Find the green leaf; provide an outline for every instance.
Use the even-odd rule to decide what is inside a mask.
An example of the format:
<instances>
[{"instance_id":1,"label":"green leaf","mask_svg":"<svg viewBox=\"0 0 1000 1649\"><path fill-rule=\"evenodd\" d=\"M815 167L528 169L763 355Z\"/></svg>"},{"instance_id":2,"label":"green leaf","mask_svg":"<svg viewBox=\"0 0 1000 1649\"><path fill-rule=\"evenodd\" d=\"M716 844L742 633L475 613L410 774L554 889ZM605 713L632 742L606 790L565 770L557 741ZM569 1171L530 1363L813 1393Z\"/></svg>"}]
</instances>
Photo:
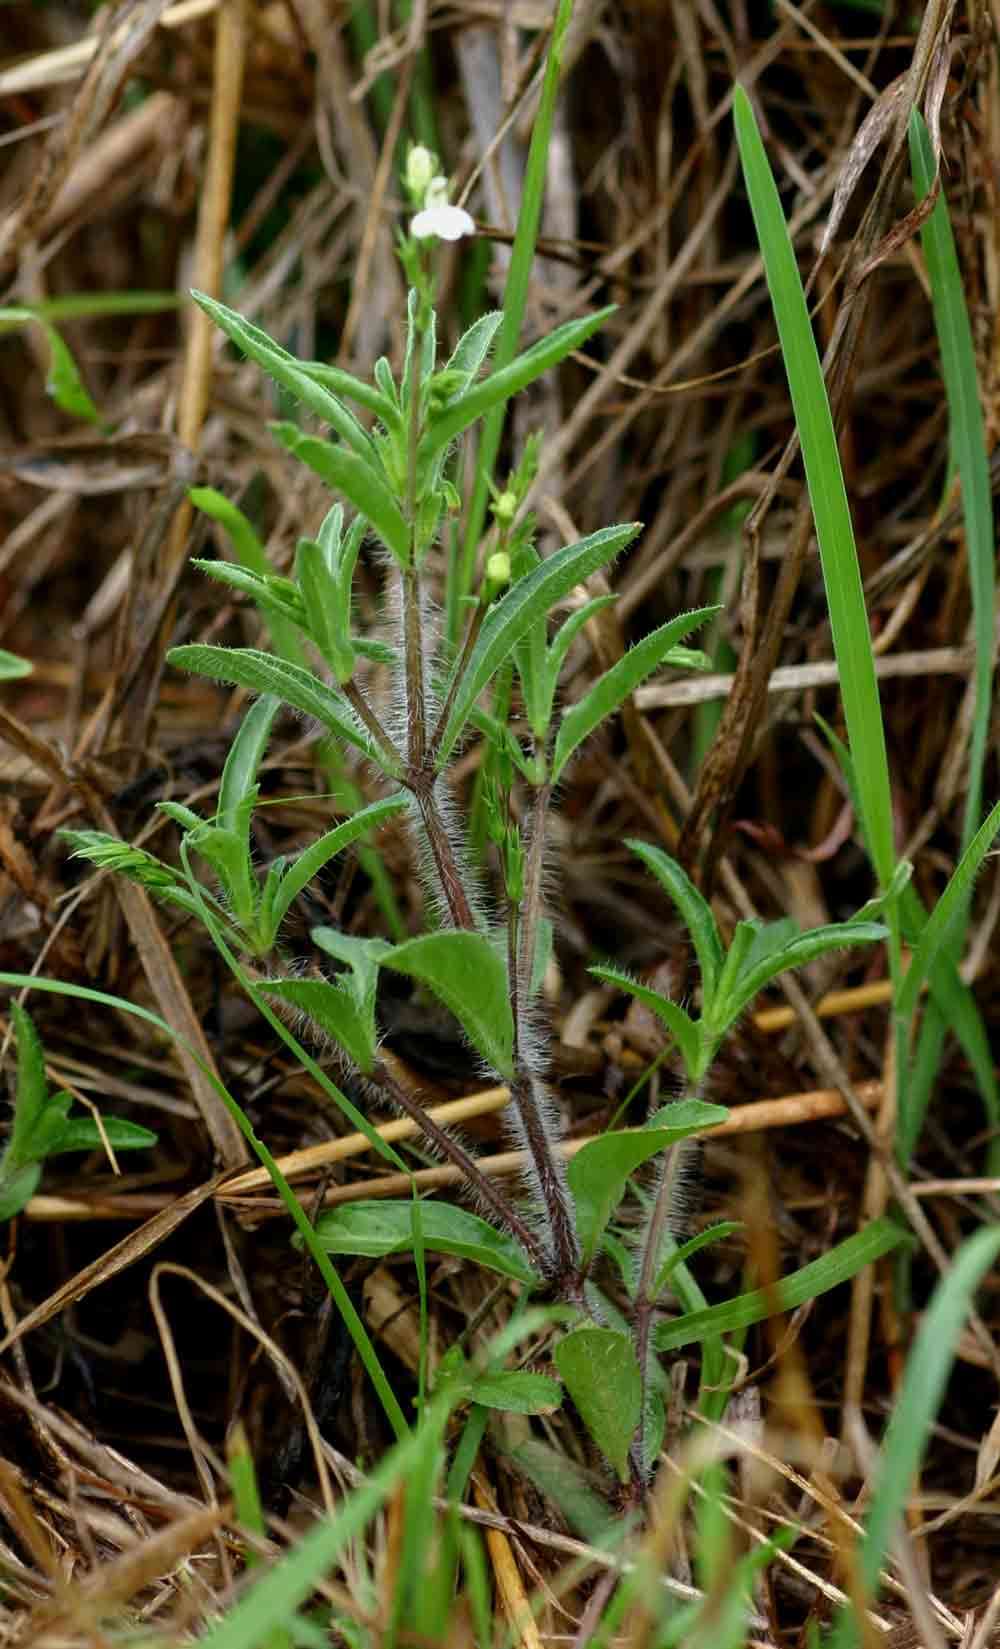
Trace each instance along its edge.
<instances>
[{"instance_id":1,"label":"green leaf","mask_svg":"<svg viewBox=\"0 0 1000 1649\"><path fill-rule=\"evenodd\" d=\"M512 361L449 402L438 414L430 419L419 449L421 459L428 459L448 445L464 430L493 409L500 406L587 341L614 312L614 306L609 306L591 315L564 323Z\"/></svg>"},{"instance_id":2,"label":"green leaf","mask_svg":"<svg viewBox=\"0 0 1000 1649\"><path fill-rule=\"evenodd\" d=\"M398 423L398 411L393 398L381 390L338 367L320 362L300 362L299 369L313 381L328 389L338 398L351 400L372 412L384 423L391 427L394 422Z\"/></svg>"},{"instance_id":3,"label":"green leaf","mask_svg":"<svg viewBox=\"0 0 1000 1649\"><path fill-rule=\"evenodd\" d=\"M239 566L232 566L229 562L192 558L191 564L220 581L227 582L248 594L265 616L277 653L291 662L304 665L306 659L294 626L301 608L297 590L291 589L290 614L279 600L273 567L259 538L247 516L225 496L212 487L190 488L188 495L193 505L222 527L228 536Z\"/></svg>"},{"instance_id":4,"label":"green leaf","mask_svg":"<svg viewBox=\"0 0 1000 1649\"><path fill-rule=\"evenodd\" d=\"M407 807L406 797L393 797L372 804L322 836L293 860L283 875L273 903L273 931L276 932L292 904L324 865L333 857Z\"/></svg>"},{"instance_id":5,"label":"green leaf","mask_svg":"<svg viewBox=\"0 0 1000 1649\"><path fill-rule=\"evenodd\" d=\"M453 1013L478 1051L508 1080L513 1077L513 1022L506 965L492 945L482 934L448 929L397 945L385 959L385 965L414 978L429 988Z\"/></svg>"},{"instance_id":6,"label":"green leaf","mask_svg":"<svg viewBox=\"0 0 1000 1649\"><path fill-rule=\"evenodd\" d=\"M530 1285L538 1281L518 1245L478 1216L441 1201L421 1201L421 1221L424 1246L428 1251L444 1253L471 1260L483 1267ZM322 1246L328 1253L376 1257L413 1250L411 1203L370 1201L351 1203L321 1214L314 1229Z\"/></svg>"},{"instance_id":7,"label":"green leaf","mask_svg":"<svg viewBox=\"0 0 1000 1649\"><path fill-rule=\"evenodd\" d=\"M203 824L188 837L190 847L212 865L222 884L237 920L245 927L252 923L258 887L252 876L247 847L241 834L208 824Z\"/></svg>"},{"instance_id":8,"label":"green leaf","mask_svg":"<svg viewBox=\"0 0 1000 1649\"><path fill-rule=\"evenodd\" d=\"M902 1386L896 1395L877 1470L859 1558L860 1579L868 1596L874 1595L895 1525L902 1519L937 1415L962 1329L981 1281L1000 1256L1000 1231L994 1227L977 1231L952 1258L947 1274L939 1281L922 1320L904 1372Z\"/></svg>"},{"instance_id":9,"label":"green leaf","mask_svg":"<svg viewBox=\"0 0 1000 1649\"><path fill-rule=\"evenodd\" d=\"M321 654L340 683L347 683L354 674L355 654L350 638L350 607L343 605L337 579L326 563L320 544L304 539L299 542L296 560L296 575L302 597L306 626Z\"/></svg>"},{"instance_id":10,"label":"green leaf","mask_svg":"<svg viewBox=\"0 0 1000 1649\"><path fill-rule=\"evenodd\" d=\"M257 771L265 751L274 719L280 707L280 699L266 694L248 709L234 740L224 766L219 789L219 804L216 819L221 829L236 832L244 830L249 818L245 804L255 801L257 793Z\"/></svg>"},{"instance_id":11,"label":"green leaf","mask_svg":"<svg viewBox=\"0 0 1000 1649\"><path fill-rule=\"evenodd\" d=\"M1000 802L994 807L968 846L922 929L908 969L897 997L896 1012L906 1021L915 1012L921 986L950 934L967 913L969 896L974 881L1000 827Z\"/></svg>"},{"instance_id":12,"label":"green leaf","mask_svg":"<svg viewBox=\"0 0 1000 1649\"><path fill-rule=\"evenodd\" d=\"M548 1377L524 1371L511 1371L480 1376L471 1386L469 1396L476 1403L488 1408L528 1415L546 1412L559 1407L563 1399L563 1391L560 1383Z\"/></svg>"},{"instance_id":13,"label":"green leaf","mask_svg":"<svg viewBox=\"0 0 1000 1649\"><path fill-rule=\"evenodd\" d=\"M158 1134L125 1118L115 1117L104 1117L100 1128L93 1117L74 1117L66 1120L54 1146L47 1154L52 1155L80 1151L103 1150L106 1141L115 1150L147 1149L158 1144Z\"/></svg>"},{"instance_id":14,"label":"green leaf","mask_svg":"<svg viewBox=\"0 0 1000 1649\"><path fill-rule=\"evenodd\" d=\"M291 1004L303 1012L330 1037L345 1050L356 1066L366 1075L370 1075L375 1063L376 1035L374 1019L374 991L371 992L371 1012L367 1014L349 975L335 981L309 979L287 980L270 980L261 987L265 994Z\"/></svg>"},{"instance_id":15,"label":"green leaf","mask_svg":"<svg viewBox=\"0 0 1000 1649\"><path fill-rule=\"evenodd\" d=\"M43 1048L32 1019L16 1002L11 1002L11 1015L17 1046L17 1068L14 1122L4 1156L5 1164L19 1167L31 1161L37 1153L33 1150L33 1139L42 1121L50 1097Z\"/></svg>"},{"instance_id":16,"label":"green leaf","mask_svg":"<svg viewBox=\"0 0 1000 1649\"><path fill-rule=\"evenodd\" d=\"M259 364L271 378L336 430L337 434L366 462L372 462L374 451L370 437L359 422L337 398L313 379L300 363L265 333L219 302L198 291L191 291L193 299L227 335L241 351Z\"/></svg>"},{"instance_id":17,"label":"green leaf","mask_svg":"<svg viewBox=\"0 0 1000 1649\"><path fill-rule=\"evenodd\" d=\"M513 586L503 598L490 608L459 684L437 756L438 770L445 764L482 690L529 629L575 586L618 554L640 529L638 522L604 529L556 552Z\"/></svg>"},{"instance_id":18,"label":"green leaf","mask_svg":"<svg viewBox=\"0 0 1000 1649\"><path fill-rule=\"evenodd\" d=\"M789 1310L793 1310L846 1281L899 1246L911 1240L907 1231L887 1215L875 1220L816 1260L776 1280L771 1287L747 1292L732 1299L659 1325L654 1336L657 1349L667 1351L728 1332L740 1330Z\"/></svg>"},{"instance_id":19,"label":"green leaf","mask_svg":"<svg viewBox=\"0 0 1000 1649\"><path fill-rule=\"evenodd\" d=\"M605 1328L581 1328L568 1335L555 1348L554 1359L569 1394L590 1434L624 1484L629 1478L629 1452L640 1425L642 1393L640 1369L634 1349L626 1336Z\"/></svg>"},{"instance_id":20,"label":"green leaf","mask_svg":"<svg viewBox=\"0 0 1000 1649\"><path fill-rule=\"evenodd\" d=\"M317 679L309 670L255 649L239 649L197 644L170 648L166 658L174 667L247 688L261 694L274 694L287 704L316 720L372 759L384 766L384 758L376 751L354 722L342 697Z\"/></svg>"},{"instance_id":21,"label":"green leaf","mask_svg":"<svg viewBox=\"0 0 1000 1649\"><path fill-rule=\"evenodd\" d=\"M474 322L463 335L447 363L446 370L463 373L465 381L462 386L463 391L479 371L491 347L497 331L503 319L502 312L492 312L484 315Z\"/></svg>"},{"instance_id":22,"label":"green leaf","mask_svg":"<svg viewBox=\"0 0 1000 1649\"><path fill-rule=\"evenodd\" d=\"M23 677L32 673L34 667L32 663L4 649L0 649L0 681L15 679Z\"/></svg>"},{"instance_id":23,"label":"green leaf","mask_svg":"<svg viewBox=\"0 0 1000 1649\"><path fill-rule=\"evenodd\" d=\"M682 614L660 627L634 646L614 665L598 679L580 701L564 714L558 731L552 765L552 782L557 782L574 751L606 718L615 712L639 684L663 662L665 656L681 638L719 612L719 607L710 606Z\"/></svg>"},{"instance_id":24,"label":"green leaf","mask_svg":"<svg viewBox=\"0 0 1000 1649\"><path fill-rule=\"evenodd\" d=\"M714 998L725 959L725 953L711 907L678 863L660 849L635 839L627 839L626 844L643 862L673 902L688 930L698 958L704 1002L709 1005Z\"/></svg>"},{"instance_id":25,"label":"green leaf","mask_svg":"<svg viewBox=\"0 0 1000 1649\"><path fill-rule=\"evenodd\" d=\"M697 1081L702 1074L703 1059L707 1051L699 1027L681 1007L657 991L634 980L622 970L606 965L594 965L587 969L591 974L608 982L637 999L652 1011L664 1025L680 1050L688 1076L693 1081Z\"/></svg>"},{"instance_id":26,"label":"green leaf","mask_svg":"<svg viewBox=\"0 0 1000 1649\"><path fill-rule=\"evenodd\" d=\"M621 1200L627 1182L637 1167L673 1144L725 1121L729 1112L723 1107L693 1100L675 1102L661 1109L645 1128L611 1132L591 1141L572 1157L567 1167L567 1176L575 1207L576 1227L585 1264L589 1264L598 1247L604 1229Z\"/></svg>"},{"instance_id":27,"label":"green leaf","mask_svg":"<svg viewBox=\"0 0 1000 1649\"><path fill-rule=\"evenodd\" d=\"M756 961L757 941L763 937L766 929L756 934L743 966L722 1000L717 1003L713 1013L713 1025L721 1031L740 1015L757 994L773 979L783 973L802 966L833 950L881 942L888 938L888 929L881 923L849 921L841 923L825 925L798 935Z\"/></svg>"},{"instance_id":28,"label":"green leaf","mask_svg":"<svg viewBox=\"0 0 1000 1649\"><path fill-rule=\"evenodd\" d=\"M747 94L738 84L734 90L734 115L738 145L782 349L816 529L844 709L865 829L880 887L887 887L896 866L888 764L873 653L853 529L825 383L793 247L789 238L777 190Z\"/></svg>"},{"instance_id":29,"label":"green leaf","mask_svg":"<svg viewBox=\"0 0 1000 1649\"><path fill-rule=\"evenodd\" d=\"M654 1287L654 1300L664 1291L674 1271L681 1265L685 1265L691 1257L705 1247L715 1242L726 1239L744 1228L741 1221L721 1221L705 1229L674 1249L663 1263L657 1275Z\"/></svg>"},{"instance_id":30,"label":"green leaf","mask_svg":"<svg viewBox=\"0 0 1000 1649\"><path fill-rule=\"evenodd\" d=\"M42 1170L41 1163L31 1162L18 1169L8 1169L6 1162L0 1162L0 1221L7 1221L22 1211L34 1194L41 1178Z\"/></svg>"},{"instance_id":31,"label":"green leaf","mask_svg":"<svg viewBox=\"0 0 1000 1649\"><path fill-rule=\"evenodd\" d=\"M410 551L410 534L405 520L391 492L371 461L316 437L305 435L293 424L279 423L271 427L286 449L320 476L329 487L342 493L367 520L400 564L407 565Z\"/></svg>"}]
</instances>

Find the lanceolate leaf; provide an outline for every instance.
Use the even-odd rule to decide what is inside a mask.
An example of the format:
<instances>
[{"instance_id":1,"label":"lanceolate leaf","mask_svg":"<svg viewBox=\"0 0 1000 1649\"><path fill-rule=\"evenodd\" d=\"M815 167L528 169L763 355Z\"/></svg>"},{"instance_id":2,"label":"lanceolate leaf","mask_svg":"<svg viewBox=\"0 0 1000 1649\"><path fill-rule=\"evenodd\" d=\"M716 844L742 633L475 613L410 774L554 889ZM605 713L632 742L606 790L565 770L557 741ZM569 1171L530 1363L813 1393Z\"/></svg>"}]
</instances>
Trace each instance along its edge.
<instances>
[{"instance_id":1,"label":"lanceolate leaf","mask_svg":"<svg viewBox=\"0 0 1000 1649\"><path fill-rule=\"evenodd\" d=\"M13 1126L5 1153L6 1159L20 1166L32 1159L31 1138L44 1112L49 1092L45 1068L44 1051L33 1022L27 1013L15 1002L11 1003L11 1017L16 1035L17 1055L17 1083Z\"/></svg>"},{"instance_id":2,"label":"lanceolate leaf","mask_svg":"<svg viewBox=\"0 0 1000 1649\"><path fill-rule=\"evenodd\" d=\"M437 761L438 769L443 766L461 732L481 691L532 624L541 618L579 582L613 559L640 530L638 522L605 529L556 552L519 582L488 612L473 653L464 671L444 733Z\"/></svg>"},{"instance_id":3,"label":"lanceolate leaf","mask_svg":"<svg viewBox=\"0 0 1000 1649\"><path fill-rule=\"evenodd\" d=\"M484 362L503 318L501 312L491 312L481 317L469 327L460 340L446 366L447 371L463 372L466 376L461 389L465 390Z\"/></svg>"},{"instance_id":4,"label":"lanceolate leaf","mask_svg":"<svg viewBox=\"0 0 1000 1649\"><path fill-rule=\"evenodd\" d=\"M597 331L614 311L613 305L590 316L563 324L518 357L509 365L470 387L464 394L453 400L432 420L421 443L421 457L429 458L446 446L461 432L492 409L509 399L584 343Z\"/></svg>"},{"instance_id":5,"label":"lanceolate leaf","mask_svg":"<svg viewBox=\"0 0 1000 1649\"><path fill-rule=\"evenodd\" d=\"M174 667L244 687L259 693L276 695L285 703L318 721L373 759L381 760L351 718L343 700L308 670L255 649L236 649L210 645L192 644L171 649L166 658Z\"/></svg>"},{"instance_id":6,"label":"lanceolate leaf","mask_svg":"<svg viewBox=\"0 0 1000 1649\"><path fill-rule=\"evenodd\" d=\"M486 1407L512 1413L535 1414L558 1408L563 1400L563 1390L558 1381L526 1371L515 1370L480 1376L471 1387L469 1394L473 1401Z\"/></svg>"},{"instance_id":7,"label":"lanceolate leaf","mask_svg":"<svg viewBox=\"0 0 1000 1649\"><path fill-rule=\"evenodd\" d=\"M997 803L973 838L923 927L897 999L896 1011L906 1021L915 1009L921 987L951 930L967 913L968 897L977 874L1000 826L1000 803Z\"/></svg>"},{"instance_id":8,"label":"lanceolate leaf","mask_svg":"<svg viewBox=\"0 0 1000 1649\"><path fill-rule=\"evenodd\" d=\"M341 492L368 521L401 565L409 558L409 534L405 520L388 487L374 466L374 461L363 458L343 447L304 434L293 424L282 423L271 426L286 449L311 468L332 488Z\"/></svg>"},{"instance_id":9,"label":"lanceolate leaf","mask_svg":"<svg viewBox=\"0 0 1000 1649\"><path fill-rule=\"evenodd\" d=\"M909 1239L905 1229L888 1216L874 1221L818 1259L779 1279L769 1288L750 1291L711 1307L689 1313L671 1322L663 1323L655 1330L655 1344L660 1351L668 1351L724 1333L740 1330L788 1310L793 1310L846 1281Z\"/></svg>"},{"instance_id":10,"label":"lanceolate leaf","mask_svg":"<svg viewBox=\"0 0 1000 1649\"><path fill-rule=\"evenodd\" d=\"M768 982L784 972L800 967L832 950L884 941L889 931L880 923L848 921L843 923L826 925L798 935L755 964L751 952L750 966L740 972L734 982L727 1002L718 1004L717 1015L729 1021L740 1013Z\"/></svg>"},{"instance_id":11,"label":"lanceolate leaf","mask_svg":"<svg viewBox=\"0 0 1000 1649\"><path fill-rule=\"evenodd\" d=\"M328 1036L341 1045L363 1074L370 1075L374 1065L375 1043L374 1012L367 1016L345 977L343 981L308 979L270 981L262 987L266 994L288 1003L300 1010Z\"/></svg>"},{"instance_id":12,"label":"lanceolate leaf","mask_svg":"<svg viewBox=\"0 0 1000 1649\"><path fill-rule=\"evenodd\" d=\"M266 748L274 718L280 706L280 699L266 694L248 709L225 762L220 784L217 823L222 829L239 832L246 816L244 804L256 795L256 774Z\"/></svg>"},{"instance_id":13,"label":"lanceolate leaf","mask_svg":"<svg viewBox=\"0 0 1000 1649\"><path fill-rule=\"evenodd\" d=\"M428 1251L456 1255L529 1285L537 1281L518 1245L472 1212L443 1202L421 1201L421 1227L424 1246ZM410 1202L367 1201L348 1204L320 1215L315 1227L318 1240L328 1253L378 1257L413 1249L412 1212Z\"/></svg>"},{"instance_id":14,"label":"lanceolate leaf","mask_svg":"<svg viewBox=\"0 0 1000 1649\"><path fill-rule=\"evenodd\" d=\"M407 807L406 798L396 797L374 803L321 837L302 853L290 864L283 877L274 902L274 916L275 928L279 926L291 905L318 872L331 858Z\"/></svg>"},{"instance_id":15,"label":"lanceolate leaf","mask_svg":"<svg viewBox=\"0 0 1000 1649\"><path fill-rule=\"evenodd\" d=\"M312 378L299 362L265 333L222 304L203 293L192 291L193 299L230 338L242 352L258 363L270 377L326 422L363 458L370 461L373 455L372 443L365 429L341 402ZM365 396L375 393L355 381Z\"/></svg>"},{"instance_id":16,"label":"lanceolate leaf","mask_svg":"<svg viewBox=\"0 0 1000 1649\"><path fill-rule=\"evenodd\" d=\"M557 783L574 750L609 716L616 711L634 689L657 668L677 642L720 610L711 606L682 614L653 632L633 647L609 670L602 675L580 701L564 715L557 736L552 767L552 780Z\"/></svg>"},{"instance_id":17,"label":"lanceolate leaf","mask_svg":"<svg viewBox=\"0 0 1000 1649\"><path fill-rule=\"evenodd\" d=\"M657 1015L677 1044L683 1058L689 1077L695 1081L701 1073L702 1042L698 1027L680 1006L656 991L635 981L623 971L609 966L592 966L588 971L597 977L603 979L636 998Z\"/></svg>"},{"instance_id":18,"label":"lanceolate leaf","mask_svg":"<svg viewBox=\"0 0 1000 1649\"><path fill-rule=\"evenodd\" d=\"M625 843L642 861L658 881L675 905L690 934L698 959L705 1002L710 1002L714 996L725 958L721 941L711 907L677 862L660 849L635 839L630 839Z\"/></svg>"},{"instance_id":19,"label":"lanceolate leaf","mask_svg":"<svg viewBox=\"0 0 1000 1649\"><path fill-rule=\"evenodd\" d=\"M395 947L385 960L385 965L416 979L433 991L456 1017L473 1044L504 1078L513 1077L513 1022L506 965L489 941L479 933L453 930L430 934Z\"/></svg>"},{"instance_id":20,"label":"lanceolate leaf","mask_svg":"<svg viewBox=\"0 0 1000 1649\"><path fill-rule=\"evenodd\" d=\"M582 1328L570 1334L556 1346L554 1360L571 1398L589 1432L623 1482L627 1481L629 1451L640 1425L642 1400L642 1382L636 1353L626 1335L605 1328Z\"/></svg>"}]
</instances>

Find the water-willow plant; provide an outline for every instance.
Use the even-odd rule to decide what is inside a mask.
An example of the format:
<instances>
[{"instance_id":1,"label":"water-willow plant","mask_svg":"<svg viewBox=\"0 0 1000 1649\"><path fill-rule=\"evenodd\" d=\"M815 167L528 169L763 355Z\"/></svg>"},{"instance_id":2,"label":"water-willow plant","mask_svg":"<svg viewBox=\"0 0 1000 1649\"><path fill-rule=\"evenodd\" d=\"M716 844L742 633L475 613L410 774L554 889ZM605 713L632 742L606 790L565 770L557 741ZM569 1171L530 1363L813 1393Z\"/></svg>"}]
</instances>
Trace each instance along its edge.
<instances>
[{"instance_id":1,"label":"water-willow plant","mask_svg":"<svg viewBox=\"0 0 1000 1649\"><path fill-rule=\"evenodd\" d=\"M349 1069L416 1122L433 1148L457 1167L481 1214L435 1202L420 1206L418 1235L412 1204L355 1204L322 1217L316 1230L330 1253L381 1254L418 1246L467 1257L573 1307L583 1321L561 1341L556 1359L565 1387L619 1478L641 1493L656 1447L654 1315L668 1283L690 1313L706 1307L671 1231L671 1195L681 1143L726 1117L700 1093L719 1039L756 990L778 973L837 945L874 942L885 930L868 919L796 938L787 923L763 929L742 923L726 956L708 907L663 855L642 851L690 925L702 968L702 1016L693 1020L676 1005L653 1002L682 1055L695 1095L659 1110L645 1128L593 1140L567 1164L549 1091L536 1005L549 932L541 907L546 828L553 792L580 746L657 667L700 662L682 643L719 609L684 612L643 639L565 711L557 704L560 674L579 631L611 597L587 599L549 633L553 612L630 544L639 525L610 526L541 558L521 509L538 461L533 443L503 489L492 489L495 529L459 647L446 650L431 601L431 555L447 515L458 508L456 443L473 425L587 341L609 311L564 323L501 369L483 374L500 316L481 317L440 367L427 244L412 235L401 247L410 281L402 374L380 359L369 383L335 367L299 361L236 312L198 293L195 299L237 346L332 432L326 439L285 421L274 427L283 446L339 494L314 537L300 540L291 578L244 562L199 561L203 572L250 597L282 642L280 658L260 649L187 644L168 654L172 665L262 694L245 718L225 766L216 816L209 821L176 804L162 804L183 832L181 871L94 832L73 835L78 852L137 877L178 907L205 920L221 945L267 964L263 991L335 1043ZM507 1118L526 1165L527 1197L521 1202L492 1180L401 1083L380 1052L376 987L383 968L407 975L450 1008L486 1069L510 1088ZM327 860L394 813L406 813L412 826L435 918L433 930L400 943L320 929L312 937L342 970L331 977L292 977L280 954L279 929L293 901ZM253 867L249 835L260 763L279 702L315 721L379 772L391 793L322 837L290 864L275 860L261 881ZM449 767L472 730L483 733L491 750L484 808L503 883L499 913L487 898L449 789ZM351 586L365 538L381 545L395 636L385 645L356 633ZM636 1170L654 1157L661 1163L644 1219L624 1244L608 1228ZM898 1239L886 1222L863 1247L831 1255L821 1286L831 1286ZM603 1253L618 1261L629 1300L623 1316L595 1286L593 1270ZM193 851L218 877L219 895L207 893L189 871ZM392 690L381 704L370 690L372 660L390 675ZM434 221L450 211L433 168ZM507 715L517 681L523 725Z\"/></svg>"}]
</instances>

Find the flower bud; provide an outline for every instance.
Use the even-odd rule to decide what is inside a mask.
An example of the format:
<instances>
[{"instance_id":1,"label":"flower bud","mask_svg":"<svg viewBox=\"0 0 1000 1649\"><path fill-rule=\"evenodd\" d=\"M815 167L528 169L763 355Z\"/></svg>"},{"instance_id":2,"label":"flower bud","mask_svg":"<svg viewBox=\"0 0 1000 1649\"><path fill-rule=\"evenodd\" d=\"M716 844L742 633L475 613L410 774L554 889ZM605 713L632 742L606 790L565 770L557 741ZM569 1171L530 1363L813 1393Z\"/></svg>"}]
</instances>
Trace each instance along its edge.
<instances>
[{"instance_id":1,"label":"flower bud","mask_svg":"<svg viewBox=\"0 0 1000 1649\"><path fill-rule=\"evenodd\" d=\"M418 205L423 205L429 188L436 175L436 158L430 150L419 144L411 147L408 153L404 178L405 187L411 198Z\"/></svg>"},{"instance_id":2,"label":"flower bud","mask_svg":"<svg viewBox=\"0 0 1000 1649\"><path fill-rule=\"evenodd\" d=\"M492 513L499 524L504 527L509 526L513 520L518 504L517 494L508 488L498 495L492 509Z\"/></svg>"},{"instance_id":3,"label":"flower bud","mask_svg":"<svg viewBox=\"0 0 1000 1649\"><path fill-rule=\"evenodd\" d=\"M509 555L503 551L499 551L490 556L486 564L486 578L489 585L500 588L508 584L511 576L511 565Z\"/></svg>"}]
</instances>

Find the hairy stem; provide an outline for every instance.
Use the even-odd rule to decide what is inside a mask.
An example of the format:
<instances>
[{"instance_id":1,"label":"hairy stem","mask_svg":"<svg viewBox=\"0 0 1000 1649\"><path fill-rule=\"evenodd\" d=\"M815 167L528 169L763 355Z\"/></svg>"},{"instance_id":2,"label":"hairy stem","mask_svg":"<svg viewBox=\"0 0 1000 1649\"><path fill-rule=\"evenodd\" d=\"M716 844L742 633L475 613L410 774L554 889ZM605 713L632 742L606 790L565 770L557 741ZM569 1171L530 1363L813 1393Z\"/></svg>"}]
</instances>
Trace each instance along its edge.
<instances>
[{"instance_id":1,"label":"hairy stem","mask_svg":"<svg viewBox=\"0 0 1000 1649\"><path fill-rule=\"evenodd\" d=\"M422 772L425 766L426 746L426 706L424 664L424 647L417 572L412 565L402 571L402 597L408 745L408 759L411 770L415 773Z\"/></svg>"},{"instance_id":2,"label":"hairy stem","mask_svg":"<svg viewBox=\"0 0 1000 1649\"><path fill-rule=\"evenodd\" d=\"M533 1090L533 1077L520 1060L510 1085L511 1100L520 1120L524 1143L534 1171L541 1203L541 1210L551 1237L551 1249L545 1268L546 1275L564 1297L576 1299L579 1292L579 1250L567 1191L564 1165L555 1152Z\"/></svg>"},{"instance_id":3,"label":"hairy stem","mask_svg":"<svg viewBox=\"0 0 1000 1649\"><path fill-rule=\"evenodd\" d=\"M462 872L432 793L432 781L426 778L408 775L405 781L416 800L427 841L429 845L440 885L454 926L461 929L475 930L478 925L463 882Z\"/></svg>"},{"instance_id":4,"label":"hairy stem","mask_svg":"<svg viewBox=\"0 0 1000 1649\"><path fill-rule=\"evenodd\" d=\"M461 1173L468 1187L479 1195L500 1227L516 1239L541 1275L546 1271L546 1258L539 1240L522 1219L495 1182L482 1173L472 1156L434 1120L421 1104L397 1080L383 1062L376 1062L372 1076L385 1090L395 1105L417 1124L426 1137Z\"/></svg>"},{"instance_id":5,"label":"hairy stem","mask_svg":"<svg viewBox=\"0 0 1000 1649\"><path fill-rule=\"evenodd\" d=\"M552 784L545 782L533 790L521 916L518 972L520 988L525 1000L529 998L539 920L541 913L541 889L546 822L552 794Z\"/></svg>"},{"instance_id":6,"label":"hairy stem","mask_svg":"<svg viewBox=\"0 0 1000 1649\"><path fill-rule=\"evenodd\" d=\"M473 614L445 701L430 739L427 752L427 759L430 764L434 764L444 733L453 703L481 629L486 608L480 603Z\"/></svg>"},{"instance_id":7,"label":"hairy stem","mask_svg":"<svg viewBox=\"0 0 1000 1649\"><path fill-rule=\"evenodd\" d=\"M664 1234L669 1216L675 1189L682 1145L678 1144L669 1148L665 1155L658 1188L646 1235L637 1290L633 1306L633 1324L635 1332L635 1345L641 1379L640 1431L638 1447L645 1466L643 1431L647 1401L652 1317L655 1304L655 1283Z\"/></svg>"}]
</instances>

